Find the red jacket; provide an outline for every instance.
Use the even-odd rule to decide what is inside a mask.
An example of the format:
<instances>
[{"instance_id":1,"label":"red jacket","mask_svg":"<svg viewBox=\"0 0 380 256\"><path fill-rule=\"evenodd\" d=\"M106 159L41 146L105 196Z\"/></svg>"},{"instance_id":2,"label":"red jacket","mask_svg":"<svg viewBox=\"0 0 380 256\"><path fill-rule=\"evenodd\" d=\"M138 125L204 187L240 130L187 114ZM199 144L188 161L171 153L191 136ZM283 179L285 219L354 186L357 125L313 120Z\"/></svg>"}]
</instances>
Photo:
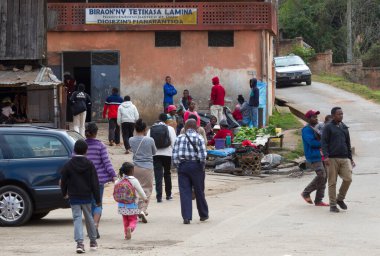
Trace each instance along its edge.
<instances>
[{"instance_id":1,"label":"red jacket","mask_svg":"<svg viewBox=\"0 0 380 256\"><path fill-rule=\"evenodd\" d=\"M106 118L108 113L108 119L113 119L117 118L118 109L123 100L119 95L115 94L110 96L106 99L106 101L103 110L103 118Z\"/></svg>"},{"instance_id":2,"label":"red jacket","mask_svg":"<svg viewBox=\"0 0 380 256\"><path fill-rule=\"evenodd\" d=\"M243 120L243 117L241 112L240 109L235 109L233 113L232 114L234 118L236 121L240 121Z\"/></svg>"},{"instance_id":3,"label":"red jacket","mask_svg":"<svg viewBox=\"0 0 380 256\"><path fill-rule=\"evenodd\" d=\"M209 145L215 145L215 139L224 139L228 136L231 136L231 144L233 141L233 132L230 130L226 129L222 129L220 130L219 130L211 141L209 141Z\"/></svg>"},{"instance_id":4,"label":"red jacket","mask_svg":"<svg viewBox=\"0 0 380 256\"><path fill-rule=\"evenodd\" d=\"M224 106L225 102L224 103L225 94L225 90L223 86L219 84L217 84L213 86L211 91L211 95L210 97L212 105L217 105Z\"/></svg>"}]
</instances>

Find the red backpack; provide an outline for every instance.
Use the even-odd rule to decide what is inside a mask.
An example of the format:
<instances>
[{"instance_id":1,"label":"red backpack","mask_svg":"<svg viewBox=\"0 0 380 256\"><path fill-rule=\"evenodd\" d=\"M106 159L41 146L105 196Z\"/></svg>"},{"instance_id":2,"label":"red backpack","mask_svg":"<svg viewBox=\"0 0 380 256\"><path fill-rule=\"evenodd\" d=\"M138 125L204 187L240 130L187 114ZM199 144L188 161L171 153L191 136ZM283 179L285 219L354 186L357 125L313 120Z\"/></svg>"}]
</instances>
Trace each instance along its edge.
<instances>
[{"instance_id":1,"label":"red backpack","mask_svg":"<svg viewBox=\"0 0 380 256\"><path fill-rule=\"evenodd\" d=\"M124 178L114 186L114 190L113 195L115 201L120 203L129 204L134 203L136 198L136 191L132 184L127 178Z\"/></svg>"}]
</instances>

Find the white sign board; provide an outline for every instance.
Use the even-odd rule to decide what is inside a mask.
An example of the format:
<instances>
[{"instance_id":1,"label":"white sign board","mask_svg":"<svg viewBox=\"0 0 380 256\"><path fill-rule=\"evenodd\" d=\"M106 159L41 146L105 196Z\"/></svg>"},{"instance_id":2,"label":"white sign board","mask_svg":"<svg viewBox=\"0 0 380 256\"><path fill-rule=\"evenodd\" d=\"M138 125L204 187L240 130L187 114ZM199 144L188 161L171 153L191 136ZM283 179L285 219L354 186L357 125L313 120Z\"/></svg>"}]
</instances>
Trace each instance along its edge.
<instances>
[{"instance_id":1,"label":"white sign board","mask_svg":"<svg viewBox=\"0 0 380 256\"><path fill-rule=\"evenodd\" d=\"M86 8L86 18L85 20L86 24L91 24L114 25L120 24L137 25L193 25L197 24L197 8Z\"/></svg>"}]
</instances>

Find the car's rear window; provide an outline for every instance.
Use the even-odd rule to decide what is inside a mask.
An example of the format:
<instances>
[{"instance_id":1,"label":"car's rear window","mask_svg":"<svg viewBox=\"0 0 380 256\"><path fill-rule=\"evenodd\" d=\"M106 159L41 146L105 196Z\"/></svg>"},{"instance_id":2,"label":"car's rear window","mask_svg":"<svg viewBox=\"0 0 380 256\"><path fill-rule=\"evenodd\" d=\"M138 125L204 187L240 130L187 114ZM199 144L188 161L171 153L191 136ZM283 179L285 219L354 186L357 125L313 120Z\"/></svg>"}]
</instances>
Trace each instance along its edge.
<instances>
[{"instance_id":1,"label":"car's rear window","mask_svg":"<svg viewBox=\"0 0 380 256\"><path fill-rule=\"evenodd\" d=\"M299 65L305 65L304 61L298 56L290 56L288 57L280 58L276 58L275 61L275 66L278 67L296 66Z\"/></svg>"},{"instance_id":2,"label":"car's rear window","mask_svg":"<svg viewBox=\"0 0 380 256\"><path fill-rule=\"evenodd\" d=\"M84 139L83 136L82 136L78 133L74 131L67 131L67 133L73 140L75 142L80 139Z\"/></svg>"},{"instance_id":3,"label":"car's rear window","mask_svg":"<svg viewBox=\"0 0 380 256\"><path fill-rule=\"evenodd\" d=\"M19 134L16 136L12 134L7 134L3 136L9 150L10 157L11 159L34 158L57 157L68 156L68 152L64 145L58 138L51 136L34 135L24 134Z\"/></svg>"}]
</instances>

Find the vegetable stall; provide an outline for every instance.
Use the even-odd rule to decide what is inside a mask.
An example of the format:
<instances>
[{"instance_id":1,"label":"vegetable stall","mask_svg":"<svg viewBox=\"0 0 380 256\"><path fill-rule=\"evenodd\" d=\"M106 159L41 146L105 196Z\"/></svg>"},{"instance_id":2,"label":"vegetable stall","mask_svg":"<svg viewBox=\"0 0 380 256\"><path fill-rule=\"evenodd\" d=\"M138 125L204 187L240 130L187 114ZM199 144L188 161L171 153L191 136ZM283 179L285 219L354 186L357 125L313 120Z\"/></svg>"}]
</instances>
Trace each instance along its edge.
<instances>
[{"instance_id":1,"label":"vegetable stall","mask_svg":"<svg viewBox=\"0 0 380 256\"><path fill-rule=\"evenodd\" d=\"M268 154L269 146L270 142L277 139L280 143L280 147L282 147L283 135L280 129L276 129L276 127L271 125L261 128L238 127L234 131L234 140L231 147L221 148L215 149L214 147L208 146L208 161L207 166L215 171L213 172L230 173L240 175L260 175L261 171L262 160L265 154Z\"/></svg>"}]
</instances>

